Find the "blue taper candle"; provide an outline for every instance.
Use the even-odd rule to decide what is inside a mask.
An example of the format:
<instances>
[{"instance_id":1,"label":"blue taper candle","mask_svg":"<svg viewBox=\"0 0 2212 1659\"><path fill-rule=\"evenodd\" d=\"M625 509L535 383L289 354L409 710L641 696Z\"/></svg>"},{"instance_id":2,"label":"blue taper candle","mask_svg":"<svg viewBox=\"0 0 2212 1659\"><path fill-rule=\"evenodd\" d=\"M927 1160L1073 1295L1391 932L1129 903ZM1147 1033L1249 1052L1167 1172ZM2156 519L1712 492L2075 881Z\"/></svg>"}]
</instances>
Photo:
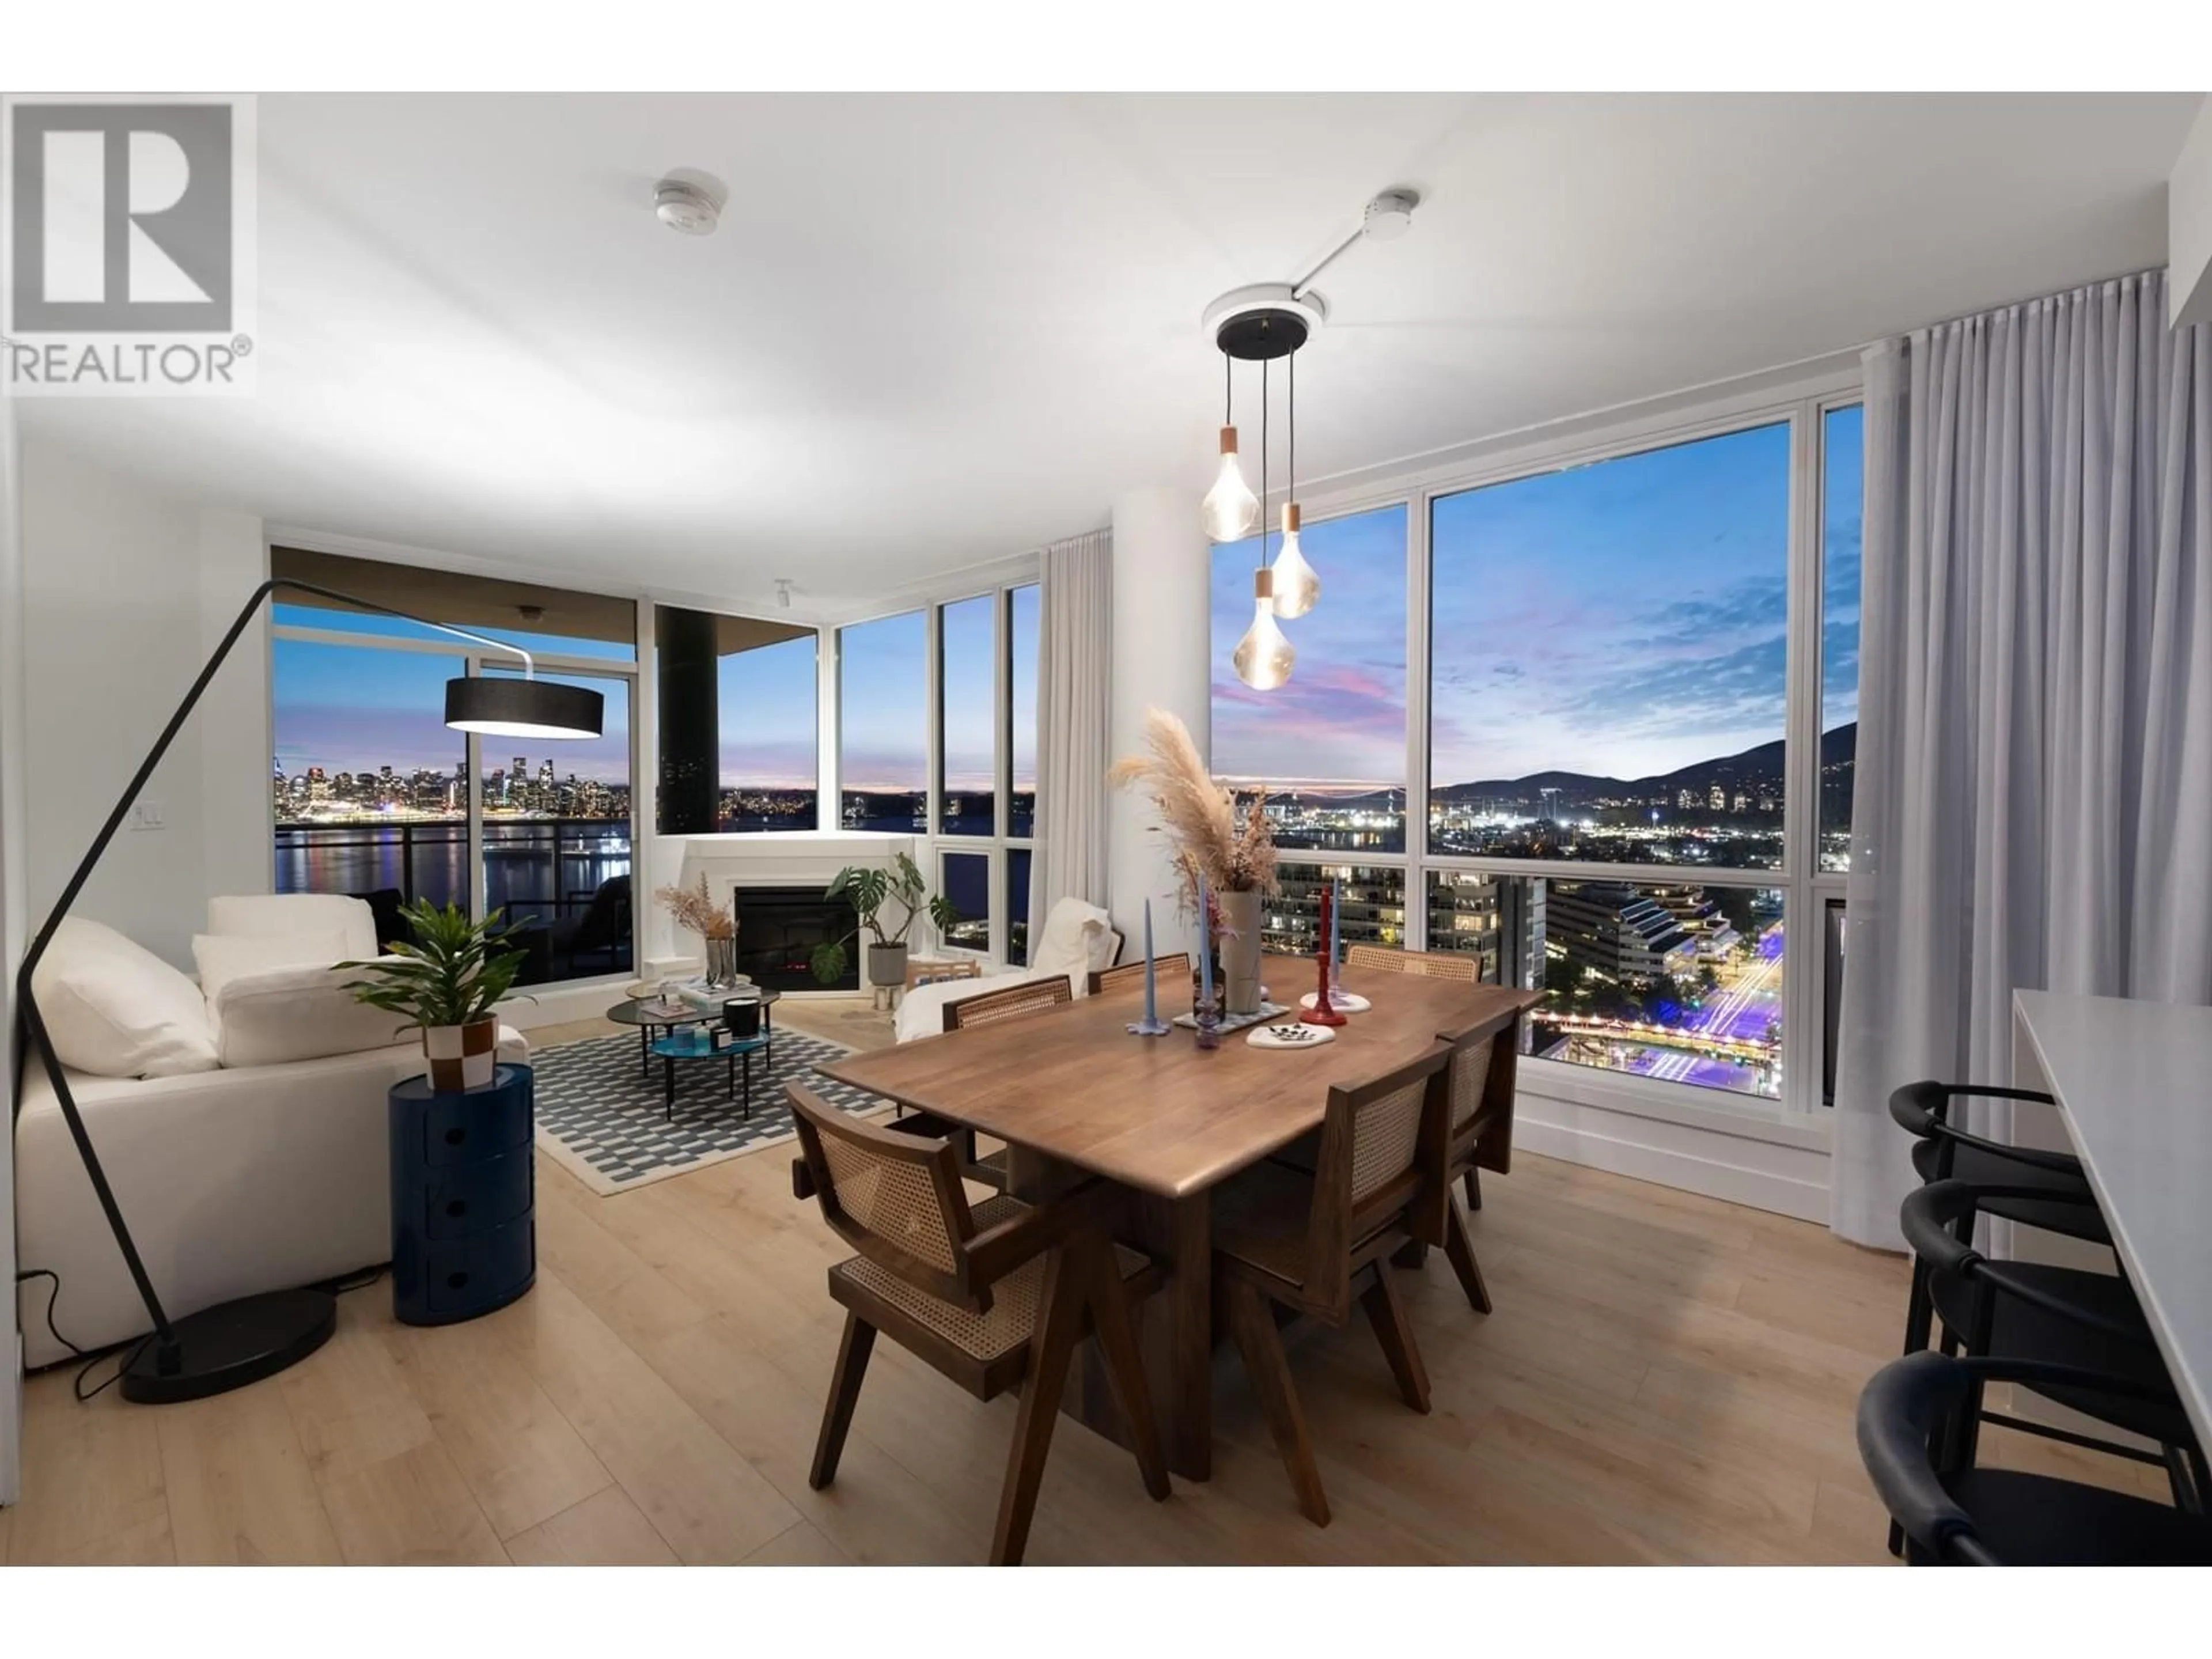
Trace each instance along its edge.
<instances>
[{"instance_id":1,"label":"blue taper candle","mask_svg":"<svg viewBox=\"0 0 2212 1659\"><path fill-rule=\"evenodd\" d=\"M1331 906L1330 931L1328 943L1330 965L1333 978L1335 970L1340 964L1340 931L1341 891L1340 881L1332 876L1330 885Z\"/></svg>"},{"instance_id":2,"label":"blue taper candle","mask_svg":"<svg viewBox=\"0 0 2212 1659\"><path fill-rule=\"evenodd\" d=\"M1148 1028L1158 1024L1156 1001L1156 975L1152 908L1148 896L1144 905L1146 975L1145 980L1146 997L1144 1021Z\"/></svg>"},{"instance_id":3,"label":"blue taper candle","mask_svg":"<svg viewBox=\"0 0 2212 1659\"><path fill-rule=\"evenodd\" d=\"M1198 888L1198 906L1200 913L1199 950L1201 971L1201 995L1210 1002L1214 995L1209 894L1206 882L1201 878Z\"/></svg>"}]
</instances>

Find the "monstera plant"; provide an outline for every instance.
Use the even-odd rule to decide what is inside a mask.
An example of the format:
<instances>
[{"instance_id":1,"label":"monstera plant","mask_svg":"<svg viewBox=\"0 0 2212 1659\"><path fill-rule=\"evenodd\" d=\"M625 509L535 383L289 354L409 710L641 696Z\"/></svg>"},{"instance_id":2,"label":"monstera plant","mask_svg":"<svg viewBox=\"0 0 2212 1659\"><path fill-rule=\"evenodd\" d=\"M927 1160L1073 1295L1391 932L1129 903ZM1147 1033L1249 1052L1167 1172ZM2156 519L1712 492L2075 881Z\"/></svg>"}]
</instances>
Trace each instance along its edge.
<instances>
[{"instance_id":1,"label":"monstera plant","mask_svg":"<svg viewBox=\"0 0 2212 1659\"><path fill-rule=\"evenodd\" d=\"M815 947L810 962L815 976L825 985L836 983L848 969L850 946L864 930L872 939L867 953L867 978L872 987L903 984L907 963L908 935L916 919L925 912L941 934L960 921L960 912L943 896L928 896L922 874L910 856L901 851L890 866L848 866L842 870L825 890L825 899L850 903L856 917L856 927L841 939ZM895 924L887 913L896 907Z\"/></svg>"}]
</instances>

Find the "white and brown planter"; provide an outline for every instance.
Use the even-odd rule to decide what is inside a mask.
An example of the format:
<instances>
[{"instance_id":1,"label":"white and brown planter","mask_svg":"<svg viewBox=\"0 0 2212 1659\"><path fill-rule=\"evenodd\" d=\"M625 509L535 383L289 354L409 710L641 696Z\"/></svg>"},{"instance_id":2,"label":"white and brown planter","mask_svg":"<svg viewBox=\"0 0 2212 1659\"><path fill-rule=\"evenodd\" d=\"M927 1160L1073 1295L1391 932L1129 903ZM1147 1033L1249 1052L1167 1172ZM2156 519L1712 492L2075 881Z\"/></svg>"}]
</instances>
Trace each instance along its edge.
<instances>
[{"instance_id":1,"label":"white and brown planter","mask_svg":"<svg viewBox=\"0 0 2212 1659\"><path fill-rule=\"evenodd\" d=\"M495 1018L485 1018L465 1025L423 1026L422 1042L433 1089L442 1094L491 1085L495 1072L498 1024Z\"/></svg>"}]
</instances>

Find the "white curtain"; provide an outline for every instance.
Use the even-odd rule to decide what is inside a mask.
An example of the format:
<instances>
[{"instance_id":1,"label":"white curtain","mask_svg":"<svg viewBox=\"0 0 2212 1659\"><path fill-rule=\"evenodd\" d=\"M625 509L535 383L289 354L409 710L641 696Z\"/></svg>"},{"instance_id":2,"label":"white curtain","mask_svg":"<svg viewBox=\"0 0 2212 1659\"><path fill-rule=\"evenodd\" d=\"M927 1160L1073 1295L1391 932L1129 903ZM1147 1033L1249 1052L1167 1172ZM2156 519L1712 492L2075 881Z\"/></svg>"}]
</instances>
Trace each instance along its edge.
<instances>
[{"instance_id":1,"label":"white curtain","mask_svg":"<svg viewBox=\"0 0 2212 1659\"><path fill-rule=\"evenodd\" d=\"M1036 788L1030 911L1034 938L1054 902L1071 896L1103 908L1107 902L1108 871L1106 773L1109 769L1112 562L1110 532L1100 531L1051 545L1042 552L1038 660Z\"/></svg>"},{"instance_id":2,"label":"white curtain","mask_svg":"<svg viewBox=\"0 0 2212 1659\"><path fill-rule=\"evenodd\" d=\"M1832 1184L1833 1228L1860 1243L1900 1248L1897 1208L1913 1183L1907 1136L1887 1118L1889 1092L1912 1079L2008 1081L2012 992L2019 988L2212 1003L2212 330L2167 331L2162 276L2130 277L1913 333L1868 351L1860 700ZM1972 1127L2008 1138L2009 1113L1982 1103Z\"/></svg>"}]
</instances>

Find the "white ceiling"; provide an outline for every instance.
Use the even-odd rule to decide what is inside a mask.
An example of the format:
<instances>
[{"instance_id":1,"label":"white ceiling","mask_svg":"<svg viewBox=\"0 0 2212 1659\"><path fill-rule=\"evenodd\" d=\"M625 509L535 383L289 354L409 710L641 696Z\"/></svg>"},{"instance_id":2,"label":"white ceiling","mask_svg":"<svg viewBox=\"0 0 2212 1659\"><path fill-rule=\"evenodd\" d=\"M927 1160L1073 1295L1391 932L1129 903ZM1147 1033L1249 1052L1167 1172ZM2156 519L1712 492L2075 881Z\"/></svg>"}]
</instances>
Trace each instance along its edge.
<instances>
[{"instance_id":1,"label":"white ceiling","mask_svg":"<svg viewBox=\"0 0 2212 1659\"><path fill-rule=\"evenodd\" d=\"M1334 319L1301 356L1301 474L1321 477L1839 349L1909 325L2164 260L2164 179L2199 100L2160 96L264 96L260 102L259 394L248 399L27 402L26 429L94 447L267 520L634 586L766 602L777 576L794 577L809 608L836 606L1103 523L1115 493L1150 482L1205 483L1219 410L1221 364L1199 326L1206 302L1235 284L1285 278L1325 252L1377 188L1410 185L1425 198L1405 240L1356 246L1321 283ZM653 179L679 166L707 170L732 191L720 232L696 240L660 228L649 209Z\"/></svg>"}]
</instances>

